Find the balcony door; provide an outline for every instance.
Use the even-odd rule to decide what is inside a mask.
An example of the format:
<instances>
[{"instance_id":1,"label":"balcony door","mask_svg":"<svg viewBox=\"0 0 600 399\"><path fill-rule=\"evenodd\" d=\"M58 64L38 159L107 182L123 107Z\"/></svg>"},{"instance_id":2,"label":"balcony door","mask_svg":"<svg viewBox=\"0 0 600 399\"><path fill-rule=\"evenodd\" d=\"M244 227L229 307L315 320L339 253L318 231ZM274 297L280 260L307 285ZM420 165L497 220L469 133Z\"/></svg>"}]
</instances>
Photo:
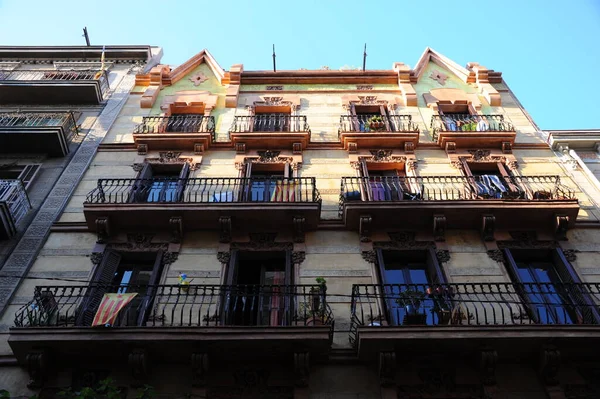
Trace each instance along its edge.
<instances>
[{"instance_id":1,"label":"balcony door","mask_svg":"<svg viewBox=\"0 0 600 399\"><path fill-rule=\"evenodd\" d=\"M426 250L377 250L381 279L384 284L381 291L388 321L391 325L425 324L429 325L438 324L443 317L441 313L450 311L450 303L447 298L430 295L432 290L438 285L447 283L445 275L437 260L434 249L430 248Z\"/></svg>"},{"instance_id":2,"label":"balcony door","mask_svg":"<svg viewBox=\"0 0 600 399\"><path fill-rule=\"evenodd\" d=\"M361 132L386 131L390 131L394 130L390 124L389 114L386 106L378 104L369 104L367 105L351 103L349 109L354 130Z\"/></svg>"},{"instance_id":3,"label":"balcony door","mask_svg":"<svg viewBox=\"0 0 600 399\"><path fill-rule=\"evenodd\" d=\"M104 294L111 293L137 293L133 300L124 308L120 311L115 321L115 326L142 326L146 321L154 300L162 271L162 252L154 253L123 253L107 250L95 271L89 288L81 304L80 311L77 318L77 325L84 326L90 326L102 302Z\"/></svg>"},{"instance_id":4,"label":"balcony door","mask_svg":"<svg viewBox=\"0 0 600 399\"><path fill-rule=\"evenodd\" d=\"M190 169L188 163L168 165L152 164L146 163L136 179L131 196L132 202L150 202L154 203L173 202L178 202L182 201L186 184Z\"/></svg>"},{"instance_id":5,"label":"balcony door","mask_svg":"<svg viewBox=\"0 0 600 399\"><path fill-rule=\"evenodd\" d=\"M464 173L468 180L468 188L471 193L465 193L466 198L489 199L514 198L521 198L525 195L524 191L516 185L508 169L502 162L469 162L461 157L461 161Z\"/></svg>"},{"instance_id":6,"label":"balcony door","mask_svg":"<svg viewBox=\"0 0 600 399\"><path fill-rule=\"evenodd\" d=\"M263 164L248 163L244 174L247 184L243 188L245 197L248 201L265 202L286 202L292 200L293 191L289 185L283 186L284 179L289 179L291 175L291 166L287 163ZM286 191L280 194L279 191Z\"/></svg>"},{"instance_id":7,"label":"balcony door","mask_svg":"<svg viewBox=\"0 0 600 399\"><path fill-rule=\"evenodd\" d=\"M225 289L225 302L223 320L226 325L250 326L283 326L291 324L293 311L292 291L290 287L292 280L291 253L281 251L273 252L267 251L234 251L227 274L227 285Z\"/></svg>"},{"instance_id":8,"label":"balcony door","mask_svg":"<svg viewBox=\"0 0 600 399\"><path fill-rule=\"evenodd\" d=\"M598 324L600 317L598 313L597 306L593 301L585 285L581 285L581 280L565 257L560 248L550 250L504 249L507 264L512 280L517 283L517 291L523 301L530 318L537 324Z\"/></svg>"}]
</instances>

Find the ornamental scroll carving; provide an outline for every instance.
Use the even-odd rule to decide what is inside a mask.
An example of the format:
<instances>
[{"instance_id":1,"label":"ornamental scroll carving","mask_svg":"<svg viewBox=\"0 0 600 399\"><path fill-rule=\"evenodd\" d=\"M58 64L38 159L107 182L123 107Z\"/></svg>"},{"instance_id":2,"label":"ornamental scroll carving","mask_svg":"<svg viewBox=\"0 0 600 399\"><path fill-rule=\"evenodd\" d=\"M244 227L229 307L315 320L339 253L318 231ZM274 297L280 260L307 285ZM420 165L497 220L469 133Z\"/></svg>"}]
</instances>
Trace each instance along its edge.
<instances>
[{"instance_id":1,"label":"ornamental scroll carving","mask_svg":"<svg viewBox=\"0 0 600 399\"><path fill-rule=\"evenodd\" d=\"M180 157L181 152L165 151L167 152L159 152L159 158L147 158L144 160L148 163L161 164L181 164L188 163L190 166L190 170L195 170L197 167L199 165L193 162L193 158L189 157ZM143 164L134 164L133 166L134 170L141 169L139 165Z\"/></svg>"}]
</instances>

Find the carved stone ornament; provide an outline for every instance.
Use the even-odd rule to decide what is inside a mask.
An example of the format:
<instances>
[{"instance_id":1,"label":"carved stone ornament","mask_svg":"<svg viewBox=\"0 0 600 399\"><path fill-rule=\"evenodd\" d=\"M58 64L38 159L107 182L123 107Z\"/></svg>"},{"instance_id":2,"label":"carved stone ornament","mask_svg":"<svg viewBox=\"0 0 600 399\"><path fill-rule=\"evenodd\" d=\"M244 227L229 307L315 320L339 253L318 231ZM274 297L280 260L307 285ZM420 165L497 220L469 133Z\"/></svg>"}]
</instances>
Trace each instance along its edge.
<instances>
[{"instance_id":1,"label":"carved stone ornament","mask_svg":"<svg viewBox=\"0 0 600 399\"><path fill-rule=\"evenodd\" d=\"M163 257L162 262L164 266L169 265L177 261L179 253L177 252L165 252L163 255Z\"/></svg>"},{"instance_id":2,"label":"carved stone ornament","mask_svg":"<svg viewBox=\"0 0 600 399\"><path fill-rule=\"evenodd\" d=\"M217 257L220 263L225 264L229 264L231 256L231 253L229 252L218 252L217 255Z\"/></svg>"},{"instance_id":3,"label":"carved stone ornament","mask_svg":"<svg viewBox=\"0 0 600 399\"><path fill-rule=\"evenodd\" d=\"M301 243L305 242L305 217L298 216L294 216L296 217L293 217L293 241L296 243Z\"/></svg>"},{"instance_id":4,"label":"carved stone ornament","mask_svg":"<svg viewBox=\"0 0 600 399\"><path fill-rule=\"evenodd\" d=\"M450 252L447 250L436 250L436 256L439 263L445 263L450 261Z\"/></svg>"},{"instance_id":5,"label":"carved stone ornament","mask_svg":"<svg viewBox=\"0 0 600 399\"><path fill-rule=\"evenodd\" d=\"M428 78L432 78L430 79L437 81L440 85L444 86L448 77L448 76L438 71L432 71Z\"/></svg>"},{"instance_id":6,"label":"carved stone ornament","mask_svg":"<svg viewBox=\"0 0 600 399\"><path fill-rule=\"evenodd\" d=\"M573 262L577 260L577 256L576 253L580 251L577 250L572 249L568 250L563 250L563 254L564 254L566 260L570 262Z\"/></svg>"},{"instance_id":7,"label":"carved stone ornament","mask_svg":"<svg viewBox=\"0 0 600 399\"><path fill-rule=\"evenodd\" d=\"M132 167L135 172L139 172L143 169L144 165L143 163L134 163L132 166Z\"/></svg>"},{"instance_id":8,"label":"carved stone ornament","mask_svg":"<svg viewBox=\"0 0 600 399\"><path fill-rule=\"evenodd\" d=\"M176 217L171 217L169 220L169 225L171 232L172 237L171 242L176 243L180 243L183 237L183 221L182 217L178 216Z\"/></svg>"},{"instance_id":9,"label":"carved stone ornament","mask_svg":"<svg viewBox=\"0 0 600 399\"><path fill-rule=\"evenodd\" d=\"M91 261L94 265L98 265L102 259L104 255L102 252L94 252L90 255L90 259Z\"/></svg>"},{"instance_id":10,"label":"carved stone ornament","mask_svg":"<svg viewBox=\"0 0 600 399\"><path fill-rule=\"evenodd\" d=\"M482 149L475 150L470 150L466 151L472 156L468 161L471 162L506 162L506 157L502 156L492 155L490 150Z\"/></svg>"},{"instance_id":11,"label":"carved stone ornament","mask_svg":"<svg viewBox=\"0 0 600 399\"><path fill-rule=\"evenodd\" d=\"M484 241L494 241L495 221L495 216L493 215L483 215L482 220L482 227L481 231L482 237Z\"/></svg>"},{"instance_id":12,"label":"carved stone ornament","mask_svg":"<svg viewBox=\"0 0 600 399\"><path fill-rule=\"evenodd\" d=\"M196 387L201 387L206 385L207 381L206 379L209 367L209 358L207 353L193 353L191 356L191 364L193 375L192 385Z\"/></svg>"},{"instance_id":13,"label":"carved stone ornament","mask_svg":"<svg viewBox=\"0 0 600 399\"><path fill-rule=\"evenodd\" d=\"M556 347L550 346L546 346L540 353L540 359L539 370L540 376L546 385L556 385L559 383L557 379L558 372L560 365L560 351Z\"/></svg>"},{"instance_id":14,"label":"carved stone ornament","mask_svg":"<svg viewBox=\"0 0 600 399\"><path fill-rule=\"evenodd\" d=\"M42 387L46 376L48 367L47 356L46 352L41 350L29 352L26 356L27 369L30 377L30 380L27 386L32 389L37 389Z\"/></svg>"},{"instance_id":15,"label":"carved stone ornament","mask_svg":"<svg viewBox=\"0 0 600 399\"><path fill-rule=\"evenodd\" d=\"M219 219L220 231L219 238L219 242L224 243L226 243L231 242L232 226L231 216L221 216Z\"/></svg>"},{"instance_id":16,"label":"carved stone ornament","mask_svg":"<svg viewBox=\"0 0 600 399\"><path fill-rule=\"evenodd\" d=\"M109 219L108 217L101 217L96 219L96 223L97 239L98 243L103 243L107 240L111 233Z\"/></svg>"},{"instance_id":17,"label":"carved stone ornament","mask_svg":"<svg viewBox=\"0 0 600 399\"><path fill-rule=\"evenodd\" d=\"M127 234L127 242L118 242L108 243L107 246L116 251L133 252L150 252L167 251L168 247L168 243L162 242L152 242L154 235L150 234L136 233Z\"/></svg>"},{"instance_id":18,"label":"carved stone ornament","mask_svg":"<svg viewBox=\"0 0 600 399\"><path fill-rule=\"evenodd\" d=\"M265 163L279 163L283 162L283 163L287 162L292 158L286 157L279 157L281 151L266 150L264 151L256 151L259 156L258 160L252 159L251 158L252 162Z\"/></svg>"},{"instance_id":19,"label":"carved stone ornament","mask_svg":"<svg viewBox=\"0 0 600 399\"><path fill-rule=\"evenodd\" d=\"M193 163L193 158L185 157L180 157L181 152L168 151L164 152L159 152L159 158L146 158L145 161L149 163L170 164L182 164L186 163L190 164L190 170L194 170L197 168L197 164Z\"/></svg>"},{"instance_id":20,"label":"carved stone ornament","mask_svg":"<svg viewBox=\"0 0 600 399\"><path fill-rule=\"evenodd\" d=\"M133 386L138 386L142 384L147 378L149 373L149 364L147 351L144 349L134 349L128 356L128 363L134 382Z\"/></svg>"},{"instance_id":21,"label":"carved stone ornament","mask_svg":"<svg viewBox=\"0 0 600 399\"><path fill-rule=\"evenodd\" d=\"M295 381L295 385L299 387L307 387L309 378L310 370L309 372L310 358L308 352L303 352L299 353L294 353L294 361Z\"/></svg>"},{"instance_id":22,"label":"carved stone ornament","mask_svg":"<svg viewBox=\"0 0 600 399\"><path fill-rule=\"evenodd\" d=\"M445 215L433 215L433 232L434 240L437 241L445 241L446 223L446 219Z\"/></svg>"},{"instance_id":23,"label":"carved stone ornament","mask_svg":"<svg viewBox=\"0 0 600 399\"><path fill-rule=\"evenodd\" d=\"M497 262L504 262L504 257L502 251L499 249L495 249L497 250L489 250L487 251L487 255L493 260Z\"/></svg>"},{"instance_id":24,"label":"carved stone ornament","mask_svg":"<svg viewBox=\"0 0 600 399\"><path fill-rule=\"evenodd\" d=\"M199 72L191 76L189 79L194 85L194 86L198 86L204 82L208 80L208 77L202 73L200 70Z\"/></svg>"},{"instance_id":25,"label":"carved stone ornament","mask_svg":"<svg viewBox=\"0 0 600 399\"><path fill-rule=\"evenodd\" d=\"M508 231L511 236L512 240L497 241L498 248L502 249L506 248L513 249L553 249L557 247L557 243L554 241L543 241L537 240L537 234L533 231Z\"/></svg>"},{"instance_id":26,"label":"carved stone ornament","mask_svg":"<svg viewBox=\"0 0 600 399\"><path fill-rule=\"evenodd\" d=\"M497 365L498 357L497 351L490 348L485 348L480 351L480 366L482 377L482 381L484 385L496 385L496 379L495 374Z\"/></svg>"},{"instance_id":27,"label":"carved stone ornament","mask_svg":"<svg viewBox=\"0 0 600 399\"><path fill-rule=\"evenodd\" d=\"M383 386L389 386L395 384L395 376L397 365L395 352L380 352L379 357L379 372L380 384Z\"/></svg>"},{"instance_id":28,"label":"carved stone ornament","mask_svg":"<svg viewBox=\"0 0 600 399\"><path fill-rule=\"evenodd\" d=\"M405 242L414 241L415 239L415 233L411 231L403 231L399 232L389 232L388 235L392 241L399 242Z\"/></svg>"},{"instance_id":29,"label":"carved stone ornament","mask_svg":"<svg viewBox=\"0 0 600 399\"><path fill-rule=\"evenodd\" d=\"M296 265L301 263L304 262L306 255L307 254L303 251L293 251L291 255L291 259L293 264L297 264Z\"/></svg>"},{"instance_id":30,"label":"carved stone ornament","mask_svg":"<svg viewBox=\"0 0 600 399\"><path fill-rule=\"evenodd\" d=\"M359 104L363 105L376 104L378 103L377 98L377 96L358 96L359 102Z\"/></svg>"},{"instance_id":31,"label":"carved stone ornament","mask_svg":"<svg viewBox=\"0 0 600 399\"><path fill-rule=\"evenodd\" d=\"M363 242L370 242L372 219L373 218L369 215L361 215L359 219L359 231L360 241Z\"/></svg>"},{"instance_id":32,"label":"carved stone ornament","mask_svg":"<svg viewBox=\"0 0 600 399\"><path fill-rule=\"evenodd\" d=\"M372 251L362 251L362 253L361 254L363 259L369 263L375 264L377 261L377 255L375 251L371 250Z\"/></svg>"}]
</instances>

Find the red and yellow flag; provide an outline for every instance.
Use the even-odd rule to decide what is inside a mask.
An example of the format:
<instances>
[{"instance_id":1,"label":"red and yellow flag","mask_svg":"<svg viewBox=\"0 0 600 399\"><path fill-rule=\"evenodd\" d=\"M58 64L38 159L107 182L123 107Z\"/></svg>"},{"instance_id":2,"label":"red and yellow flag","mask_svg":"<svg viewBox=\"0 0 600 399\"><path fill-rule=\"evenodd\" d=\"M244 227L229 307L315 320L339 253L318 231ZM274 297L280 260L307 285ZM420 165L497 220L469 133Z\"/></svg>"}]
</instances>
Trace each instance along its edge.
<instances>
[{"instance_id":1,"label":"red and yellow flag","mask_svg":"<svg viewBox=\"0 0 600 399\"><path fill-rule=\"evenodd\" d=\"M113 325L114 321L118 314L124 307L130 303L137 293L105 293L103 297L97 312L92 323L92 326L98 326Z\"/></svg>"}]
</instances>

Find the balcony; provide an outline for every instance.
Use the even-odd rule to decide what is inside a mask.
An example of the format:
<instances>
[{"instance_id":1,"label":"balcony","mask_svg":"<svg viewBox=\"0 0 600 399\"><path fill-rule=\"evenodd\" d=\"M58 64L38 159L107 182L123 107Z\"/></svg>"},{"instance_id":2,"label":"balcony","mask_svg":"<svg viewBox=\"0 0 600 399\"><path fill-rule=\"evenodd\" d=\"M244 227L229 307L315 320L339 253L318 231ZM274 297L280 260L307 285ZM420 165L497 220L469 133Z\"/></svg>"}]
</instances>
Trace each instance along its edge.
<instances>
[{"instance_id":1,"label":"balcony","mask_svg":"<svg viewBox=\"0 0 600 399\"><path fill-rule=\"evenodd\" d=\"M160 150L177 150L194 151L196 143L202 145L204 150L208 149L215 140L215 121L213 116L193 115L175 115L173 116L156 116L144 117L141 124L136 127L134 131L133 136L136 145L146 145L149 151Z\"/></svg>"},{"instance_id":2,"label":"balcony","mask_svg":"<svg viewBox=\"0 0 600 399\"><path fill-rule=\"evenodd\" d=\"M436 141L441 148L446 148L447 143L455 143L455 148L502 148L503 143L508 143L513 146L516 136L516 131L512 124L504 120L504 116L500 115L447 114L449 115L433 115L431 121L431 129L433 136L433 141Z\"/></svg>"},{"instance_id":3,"label":"balcony","mask_svg":"<svg viewBox=\"0 0 600 399\"><path fill-rule=\"evenodd\" d=\"M300 143L303 150L310 141L310 129L305 116L300 116L284 114L260 114L252 116L236 116L229 133L230 139L234 145L239 144L245 144L246 149L292 149L295 143Z\"/></svg>"},{"instance_id":4,"label":"balcony","mask_svg":"<svg viewBox=\"0 0 600 399\"><path fill-rule=\"evenodd\" d=\"M342 115L340 118L340 126L338 130L340 141L343 145L344 149L354 151L358 149L405 148L408 142L414 150L418 143L419 131L417 124L413 122L411 116L407 115L397 115L383 116L376 114L363 115Z\"/></svg>"},{"instance_id":5,"label":"balcony","mask_svg":"<svg viewBox=\"0 0 600 399\"><path fill-rule=\"evenodd\" d=\"M352 290L350 341L358 351L361 358L370 358L382 351L398 351L406 357L413 353L422 355L424 351L441 350L463 357L485 345L491 344L501 356L527 357L532 354L539 354L540 345L550 341L561 347L561 356L569 357L586 355L590 348L600 342L600 285L581 283L468 283L462 284L410 284L354 285Z\"/></svg>"},{"instance_id":6,"label":"balcony","mask_svg":"<svg viewBox=\"0 0 600 399\"><path fill-rule=\"evenodd\" d=\"M344 219L347 227L359 229L361 216L371 216L371 227L384 229L397 227L399 223L427 231L431 229L435 215L444 215L447 229L482 229L482 217L490 215L495 218L495 229L523 229L524 227L554 230L557 215L567 216L570 227L575 222L579 208L578 202L572 190L561 184L559 176L505 176L485 175L472 177L458 176L395 177L373 177L369 178L353 177L342 177L340 201L340 214Z\"/></svg>"},{"instance_id":7,"label":"balcony","mask_svg":"<svg viewBox=\"0 0 600 399\"><path fill-rule=\"evenodd\" d=\"M37 70L16 70L12 71L0 70L0 104L20 104L43 105L74 104L98 104L102 102L109 89L107 71L93 70L63 71L57 70Z\"/></svg>"},{"instance_id":8,"label":"balcony","mask_svg":"<svg viewBox=\"0 0 600 399\"><path fill-rule=\"evenodd\" d=\"M0 113L0 153L45 153L51 156L66 156L69 152L69 144L73 135L78 133L76 120L72 112L64 113Z\"/></svg>"},{"instance_id":9,"label":"balcony","mask_svg":"<svg viewBox=\"0 0 600 399\"><path fill-rule=\"evenodd\" d=\"M19 180L0 180L0 239L8 239L12 237L16 234L18 222L27 214L31 207L27 193L21 181Z\"/></svg>"},{"instance_id":10,"label":"balcony","mask_svg":"<svg viewBox=\"0 0 600 399\"><path fill-rule=\"evenodd\" d=\"M19 361L24 363L27 353L33 349L45 349L61 355L61 362L78 359L85 352L87 361L91 358L111 358L115 361L126 357L132 346L139 345L149 349L151 358L170 359L176 362L189 363L192 352L206 353L220 359L223 355L248 356L289 356L293 352L311 351L315 356L326 356L330 347L333 331L333 315L327 303L326 293L318 285L201 285L117 286L93 284L81 286L52 286L36 287L32 300L16 312L14 326L10 331L9 343ZM99 307L110 302L104 293L138 293L112 320L113 312L97 323L110 322L92 328Z\"/></svg>"},{"instance_id":11,"label":"balcony","mask_svg":"<svg viewBox=\"0 0 600 399\"><path fill-rule=\"evenodd\" d=\"M90 230L96 231L96 219L106 217L110 219L111 229L130 229L134 228L169 229L169 220L173 217L181 217L184 230L218 230L221 226L220 218L230 217L233 228L242 229L248 226L277 231L287 227L292 228L296 217L304 218L306 230L315 229L319 220L321 205L321 199L315 184L315 178L202 178L174 179L100 179L96 188L89 193L84 204L84 213Z\"/></svg>"}]
</instances>

